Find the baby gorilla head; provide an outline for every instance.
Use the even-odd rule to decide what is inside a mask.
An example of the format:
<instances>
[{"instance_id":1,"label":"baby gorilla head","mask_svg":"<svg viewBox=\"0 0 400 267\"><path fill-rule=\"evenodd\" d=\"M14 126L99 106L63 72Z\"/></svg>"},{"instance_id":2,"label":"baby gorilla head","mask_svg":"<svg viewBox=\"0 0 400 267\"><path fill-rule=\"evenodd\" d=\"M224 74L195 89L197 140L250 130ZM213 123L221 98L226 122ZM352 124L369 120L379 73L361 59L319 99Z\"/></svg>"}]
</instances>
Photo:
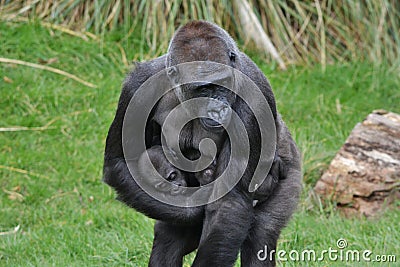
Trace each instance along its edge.
<instances>
[{"instance_id":1,"label":"baby gorilla head","mask_svg":"<svg viewBox=\"0 0 400 267\"><path fill-rule=\"evenodd\" d=\"M165 156L163 150L161 146L153 146L145 151L141 156L138 163L139 172L147 178L157 177L157 173L162 176L166 180L162 181L156 180L154 184L156 189L162 192L166 192L169 190L172 195L182 192L182 187L186 187L187 183L183 173L172 165ZM169 186L168 182L172 183L174 187ZM147 152L148 157L145 156ZM147 160L150 159L150 162Z\"/></svg>"},{"instance_id":2,"label":"baby gorilla head","mask_svg":"<svg viewBox=\"0 0 400 267\"><path fill-rule=\"evenodd\" d=\"M156 145L146 150L141 156L138 163L139 172L147 178L152 177L157 177L157 174L162 176L165 180L162 181L156 180L154 184L155 188L160 191L165 193L169 191L173 195L175 195L183 192L183 187L196 185L192 181L189 185L187 180L185 180L185 176L183 172L172 165L165 156L164 152L161 146ZM204 170L194 173L195 178L200 185L205 185L211 182L215 179L214 175L216 166L216 160L214 160L212 164ZM172 190L168 183L169 182L173 184ZM147 152L148 157L145 156ZM150 162L148 161L150 158Z\"/></svg>"}]
</instances>

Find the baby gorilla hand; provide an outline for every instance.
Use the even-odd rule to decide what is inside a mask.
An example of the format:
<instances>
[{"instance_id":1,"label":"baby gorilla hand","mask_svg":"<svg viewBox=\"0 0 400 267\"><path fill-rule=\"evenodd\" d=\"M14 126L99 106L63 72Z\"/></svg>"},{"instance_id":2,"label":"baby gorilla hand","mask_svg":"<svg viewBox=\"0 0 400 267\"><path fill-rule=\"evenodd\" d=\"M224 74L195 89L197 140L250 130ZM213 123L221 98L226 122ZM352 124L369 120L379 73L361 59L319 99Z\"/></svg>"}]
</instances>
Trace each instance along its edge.
<instances>
[{"instance_id":1,"label":"baby gorilla hand","mask_svg":"<svg viewBox=\"0 0 400 267\"><path fill-rule=\"evenodd\" d=\"M209 166L205 169L196 173L195 172L195 177L200 184L201 185L205 185L210 183L214 181L215 180L214 173L215 175L216 163L216 159L214 159L210 166Z\"/></svg>"},{"instance_id":2,"label":"baby gorilla hand","mask_svg":"<svg viewBox=\"0 0 400 267\"><path fill-rule=\"evenodd\" d=\"M138 163L139 172L147 179L154 180L154 185L157 190L166 193L168 192L172 195L174 195L185 192L183 187L187 187L187 183L183 174L180 170L174 167L168 160L165 156L163 150L161 146L153 146L145 151L141 156ZM164 180L155 179L158 175L163 176ZM149 158L145 157L147 152L148 157ZM172 186L168 184L172 182ZM147 160L150 159L150 162Z\"/></svg>"}]
</instances>

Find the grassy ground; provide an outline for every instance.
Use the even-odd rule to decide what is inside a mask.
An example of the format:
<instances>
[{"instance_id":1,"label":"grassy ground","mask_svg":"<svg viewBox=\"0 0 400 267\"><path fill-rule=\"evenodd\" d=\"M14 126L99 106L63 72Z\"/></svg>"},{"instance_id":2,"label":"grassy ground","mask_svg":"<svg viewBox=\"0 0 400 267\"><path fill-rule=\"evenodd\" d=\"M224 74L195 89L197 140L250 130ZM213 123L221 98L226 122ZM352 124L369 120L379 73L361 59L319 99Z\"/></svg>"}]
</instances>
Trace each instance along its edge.
<instances>
[{"instance_id":1,"label":"grassy ground","mask_svg":"<svg viewBox=\"0 0 400 267\"><path fill-rule=\"evenodd\" d=\"M97 85L96 89L90 88L65 77L49 72L28 67L0 63L0 127L7 128L15 126L42 127L25 130L0 132L0 232L12 230L17 224L21 227L17 234L0 235L0 266L145 266L151 250L153 221L126 207L114 200L114 192L101 181L102 160L105 137L115 111L122 81L126 70L122 67L120 50L115 43L119 36L115 34L102 41L87 41L58 32L46 29L34 24L0 24L0 57L19 59L36 63L40 60L58 59L51 66L67 71ZM270 80L274 88L279 109L292 131L302 151L304 160L304 194L297 213L281 236L279 248L287 251L313 249L319 252L330 247L336 249L336 240L343 238L347 239L349 249L371 250L374 254L395 254L400 263L400 211L394 210L386 213L381 219L372 221L343 219L334 211L311 205L306 195L356 123L362 120L370 111L381 108L399 112L400 86L399 70L388 66L360 62L328 66L324 72L319 68L292 68L285 72L280 72L262 62L256 60ZM302 263L291 261L282 264L286 266L310 265L315 266L367 266L366 262L350 263L330 260L326 257L322 262L310 262ZM135 53L135 42L125 48L131 59Z\"/></svg>"}]
</instances>

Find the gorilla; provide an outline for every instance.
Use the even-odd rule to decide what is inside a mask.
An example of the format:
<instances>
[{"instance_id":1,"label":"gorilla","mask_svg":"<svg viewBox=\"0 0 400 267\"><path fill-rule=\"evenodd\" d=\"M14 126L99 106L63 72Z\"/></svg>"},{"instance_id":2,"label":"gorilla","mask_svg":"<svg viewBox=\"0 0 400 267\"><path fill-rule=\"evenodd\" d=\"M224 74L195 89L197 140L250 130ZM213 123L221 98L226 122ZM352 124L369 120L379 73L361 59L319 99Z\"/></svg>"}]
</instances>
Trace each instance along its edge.
<instances>
[{"instance_id":1,"label":"gorilla","mask_svg":"<svg viewBox=\"0 0 400 267\"><path fill-rule=\"evenodd\" d=\"M258 252L267 246L269 252L276 250L277 241L281 231L290 218L296 207L301 189L301 164L299 151L288 129L277 111L274 97L270 84L262 72L249 57L239 51L233 39L222 29L216 25L205 21L193 21L179 28L172 39L166 55L146 62L136 64L135 68L127 77L124 83L115 117L107 135L104 158L103 180L117 191L119 201L156 220L153 246L148 266L182 266L184 256L197 249L197 254L191 266L233 266L240 252L241 266L275 266L275 258L273 253L263 261L257 257ZM179 69L175 67L182 63L195 61L214 62L229 66L241 72L252 80L262 93L272 113L275 122L276 142L275 155L271 169L265 168L265 180L254 192L250 192L249 186L257 165L265 160L261 158L261 131L254 114L242 99L230 91L211 83L193 83L178 87L173 93L166 93L153 110L146 126L145 139L148 158L161 176L173 183L175 189L165 194L178 194L183 186L193 186L210 183L224 171L230 158L232 145L222 125L230 122L233 110L239 116L246 129L250 146L250 156L240 181L223 197L206 205L194 207L180 207L164 203L148 195L136 182L128 168L123 149L122 135L124 117L131 99L140 86L155 74L163 70L167 70L168 78L173 82L179 79ZM180 170L167 162L160 145L164 137L161 126L167 115L176 105L189 99L203 96L218 100L209 102L204 108L209 118L200 118L187 123L179 134L179 144L173 145L180 148L184 156L190 159L196 159L199 154L199 141L206 137L213 140L217 148L216 157L208 167L196 173ZM138 161L138 172L146 179L153 179L148 167L149 162L142 155ZM225 73L217 73L218 79L225 79L229 83L230 76ZM173 148L167 148L172 155L176 154ZM239 90L246 90L246 85L241 85ZM161 191L165 189L159 185Z\"/></svg>"}]
</instances>

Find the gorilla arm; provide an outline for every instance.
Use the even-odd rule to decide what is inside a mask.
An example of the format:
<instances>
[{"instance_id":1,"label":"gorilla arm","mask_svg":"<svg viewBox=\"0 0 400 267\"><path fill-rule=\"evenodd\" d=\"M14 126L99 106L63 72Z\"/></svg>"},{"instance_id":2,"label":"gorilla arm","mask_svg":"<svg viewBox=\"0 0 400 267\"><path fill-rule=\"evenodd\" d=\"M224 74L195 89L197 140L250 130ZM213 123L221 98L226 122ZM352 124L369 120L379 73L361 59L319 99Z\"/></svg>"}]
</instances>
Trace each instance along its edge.
<instances>
[{"instance_id":1,"label":"gorilla arm","mask_svg":"<svg viewBox=\"0 0 400 267\"><path fill-rule=\"evenodd\" d=\"M206 206L205 220L203 224L203 231L198 251L193 266L233 266L239 252L255 220L258 220L254 213L253 202L255 195L249 192L249 185L252 178L260 157L261 141L260 131L258 131L259 126L254 116L248 106L239 98L233 107L245 125L250 143L250 159L230 158L230 144L228 141L223 147L218 159L216 176L220 175L223 171L229 160L233 160L233 165L238 166L248 163L247 168L239 183L226 196ZM276 126L279 125L275 102L271 88L267 79L259 69L245 54L241 53L239 59L239 69L253 81L262 92L268 103L274 118ZM257 196L263 199L268 197L274 189L268 186L277 187L268 179L272 179L272 175L268 175L258 192L256 191ZM280 169L283 165L279 155L277 155L273 167L273 176L279 174L281 180L284 178L284 172L280 173L276 168ZM269 107L262 106L255 112L260 112ZM261 160L261 166L268 163ZM246 86L240 89L246 90ZM241 144L231 144L236 146Z\"/></svg>"},{"instance_id":2,"label":"gorilla arm","mask_svg":"<svg viewBox=\"0 0 400 267\"><path fill-rule=\"evenodd\" d=\"M166 204L156 200L141 189L133 178L128 168L124 157L122 145L122 127L125 113L131 98L137 89L151 76L165 68L165 56L147 62L140 63L136 66L135 70L131 72L125 81L118 104L118 108L114 119L110 127L106 141L103 172L103 178L106 183L115 189L118 195L118 200L154 219L180 224L200 222L204 214L204 207L186 208L181 208ZM146 142L148 147L152 147L153 134L150 128L146 130ZM138 142L144 142L144 140L138 140Z\"/></svg>"},{"instance_id":3,"label":"gorilla arm","mask_svg":"<svg viewBox=\"0 0 400 267\"><path fill-rule=\"evenodd\" d=\"M272 253L273 258L267 257L266 261L259 261L257 253L267 245L268 252L276 250L277 241L282 229L289 220L297 205L302 186L301 185L301 167L300 154L293 139L287 127L278 114L277 121L278 125L277 132L277 150L280 161L279 165L283 164L285 179L280 178L274 188L270 193L265 200L260 200L254 208L255 218L250 231L241 249L241 266L263 267L264 266L275 266L275 254ZM263 189L263 185L258 189Z\"/></svg>"}]
</instances>

